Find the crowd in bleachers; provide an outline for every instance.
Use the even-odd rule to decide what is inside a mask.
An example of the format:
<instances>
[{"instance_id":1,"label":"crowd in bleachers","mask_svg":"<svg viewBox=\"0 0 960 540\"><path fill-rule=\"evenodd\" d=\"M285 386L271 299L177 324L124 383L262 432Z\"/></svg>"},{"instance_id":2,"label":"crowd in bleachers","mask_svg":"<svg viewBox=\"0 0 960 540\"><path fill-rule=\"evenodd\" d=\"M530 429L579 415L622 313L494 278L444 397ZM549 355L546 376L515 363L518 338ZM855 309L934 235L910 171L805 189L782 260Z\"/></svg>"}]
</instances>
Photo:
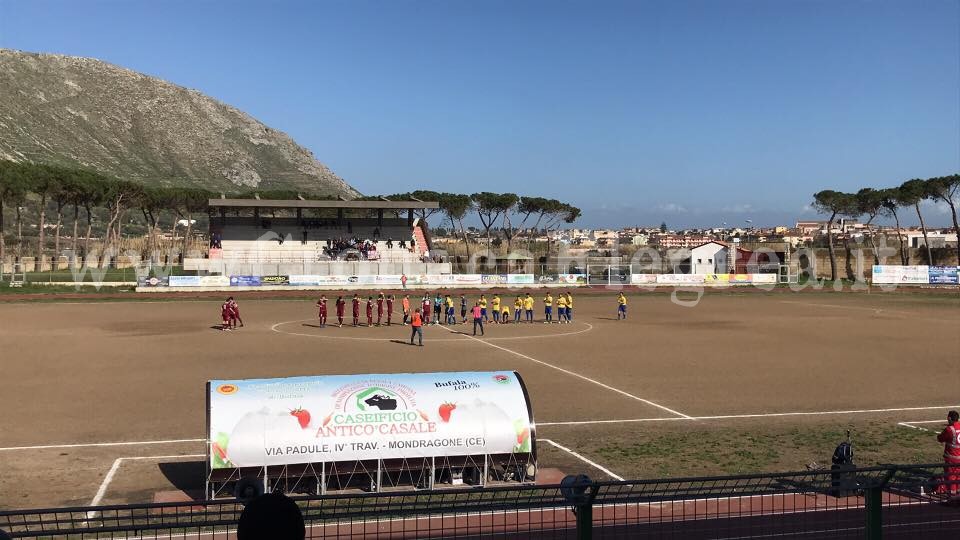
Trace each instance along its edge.
<instances>
[{"instance_id":1,"label":"crowd in bleachers","mask_svg":"<svg viewBox=\"0 0 960 540\"><path fill-rule=\"evenodd\" d=\"M357 237L347 238L340 237L336 238L327 238L326 245L323 249L324 254L332 259L341 259L350 250L356 250L359 254L360 260L375 260L380 258L380 254L377 248L377 240L363 239ZM401 240L395 243L391 237L384 243L387 250L391 250L395 247L402 249L408 249L406 240ZM415 242L411 240L410 246L411 250Z\"/></svg>"}]
</instances>

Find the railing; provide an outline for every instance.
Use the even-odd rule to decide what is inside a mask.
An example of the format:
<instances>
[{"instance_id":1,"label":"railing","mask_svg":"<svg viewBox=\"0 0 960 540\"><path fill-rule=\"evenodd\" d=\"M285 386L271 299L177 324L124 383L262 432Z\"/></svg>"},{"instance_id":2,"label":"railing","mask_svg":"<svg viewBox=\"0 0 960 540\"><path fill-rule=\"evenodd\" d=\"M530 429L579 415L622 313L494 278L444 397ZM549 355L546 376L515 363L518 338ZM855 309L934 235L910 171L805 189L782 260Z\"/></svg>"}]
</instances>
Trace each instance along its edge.
<instances>
[{"instance_id":1,"label":"railing","mask_svg":"<svg viewBox=\"0 0 960 540\"><path fill-rule=\"evenodd\" d=\"M954 538L960 523L960 506L952 504L942 479L943 465L910 465L828 471L593 483L584 477L568 478L562 485L478 488L294 497L304 516L308 538L484 538L488 537L567 538L764 538L778 536L802 538ZM0 527L16 538L64 536L83 538L175 537L192 538L226 537L235 531L243 506L235 501L216 500L203 502L85 507L0 512Z\"/></svg>"}]
</instances>

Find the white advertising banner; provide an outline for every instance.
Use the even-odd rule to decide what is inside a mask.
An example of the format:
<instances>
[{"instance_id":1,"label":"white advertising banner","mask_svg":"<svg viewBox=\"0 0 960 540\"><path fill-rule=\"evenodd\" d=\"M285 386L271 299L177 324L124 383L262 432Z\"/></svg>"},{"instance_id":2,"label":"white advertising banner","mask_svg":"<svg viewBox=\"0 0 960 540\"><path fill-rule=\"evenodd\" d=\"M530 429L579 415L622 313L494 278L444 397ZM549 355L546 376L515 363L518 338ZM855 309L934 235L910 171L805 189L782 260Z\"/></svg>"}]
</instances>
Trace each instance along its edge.
<instances>
[{"instance_id":1,"label":"white advertising banner","mask_svg":"<svg viewBox=\"0 0 960 540\"><path fill-rule=\"evenodd\" d=\"M631 274L630 281L631 284L657 284L657 275L653 274Z\"/></svg>"},{"instance_id":2,"label":"white advertising banner","mask_svg":"<svg viewBox=\"0 0 960 540\"><path fill-rule=\"evenodd\" d=\"M764 273L760 274L752 274L752 282L756 284L776 284L778 281L778 274L770 273Z\"/></svg>"},{"instance_id":3,"label":"white advertising banner","mask_svg":"<svg viewBox=\"0 0 960 540\"><path fill-rule=\"evenodd\" d=\"M321 284L321 276L317 275L295 275L291 274L289 277L289 284L296 286L315 286Z\"/></svg>"},{"instance_id":4,"label":"white advertising banner","mask_svg":"<svg viewBox=\"0 0 960 540\"><path fill-rule=\"evenodd\" d=\"M873 265L873 283L880 284L924 284L929 283L929 267L925 265L904 266L900 265Z\"/></svg>"},{"instance_id":5,"label":"white advertising banner","mask_svg":"<svg viewBox=\"0 0 960 540\"><path fill-rule=\"evenodd\" d=\"M703 284L705 281L705 276L702 274L658 274L655 281L659 284L685 285L696 284Z\"/></svg>"},{"instance_id":6,"label":"white advertising banner","mask_svg":"<svg viewBox=\"0 0 960 540\"><path fill-rule=\"evenodd\" d=\"M521 453L531 452L533 421L526 392L519 374L512 371L311 376L274 379L214 380L207 383L209 455L211 469L358 460Z\"/></svg>"},{"instance_id":7,"label":"white advertising banner","mask_svg":"<svg viewBox=\"0 0 960 540\"><path fill-rule=\"evenodd\" d=\"M533 274L507 274L507 284L533 284L535 280Z\"/></svg>"},{"instance_id":8,"label":"white advertising banner","mask_svg":"<svg viewBox=\"0 0 960 540\"><path fill-rule=\"evenodd\" d=\"M482 283L482 275L478 274L456 274L454 276L453 283L457 284L461 284L478 285Z\"/></svg>"}]
</instances>

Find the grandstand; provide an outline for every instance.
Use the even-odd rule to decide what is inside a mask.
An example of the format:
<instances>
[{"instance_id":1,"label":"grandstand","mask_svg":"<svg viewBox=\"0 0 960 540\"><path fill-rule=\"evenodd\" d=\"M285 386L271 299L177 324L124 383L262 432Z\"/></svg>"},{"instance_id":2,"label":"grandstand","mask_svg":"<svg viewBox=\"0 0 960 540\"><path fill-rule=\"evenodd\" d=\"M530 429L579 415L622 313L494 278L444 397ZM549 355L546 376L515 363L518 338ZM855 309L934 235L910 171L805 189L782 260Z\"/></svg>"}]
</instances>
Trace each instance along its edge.
<instances>
[{"instance_id":1,"label":"grandstand","mask_svg":"<svg viewBox=\"0 0 960 540\"><path fill-rule=\"evenodd\" d=\"M415 217L415 212L438 208L438 202L412 201L343 201L230 199L209 199L210 225L210 248L206 258L185 260L185 269L203 271L213 274L262 274L265 266L279 273L350 274L448 273L450 269L432 262L430 237L426 220Z\"/></svg>"}]
</instances>

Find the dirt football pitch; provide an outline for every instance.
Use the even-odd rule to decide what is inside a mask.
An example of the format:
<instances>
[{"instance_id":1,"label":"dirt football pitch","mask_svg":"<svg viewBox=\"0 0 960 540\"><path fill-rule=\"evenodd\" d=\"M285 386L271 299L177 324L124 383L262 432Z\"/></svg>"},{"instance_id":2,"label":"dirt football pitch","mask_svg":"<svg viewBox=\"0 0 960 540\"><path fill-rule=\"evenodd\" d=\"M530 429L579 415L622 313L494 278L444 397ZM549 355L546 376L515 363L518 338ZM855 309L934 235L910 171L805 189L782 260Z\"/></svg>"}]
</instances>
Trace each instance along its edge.
<instances>
[{"instance_id":1,"label":"dirt football pitch","mask_svg":"<svg viewBox=\"0 0 960 540\"><path fill-rule=\"evenodd\" d=\"M0 509L135 502L202 493L205 445L205 384L207 380L355 373L518 370L527 384L536 417L540 467L604 478L642 478L803 469L809 465L828 467L832 451L850 429L857 464L940 461L942 449L935 439L949 408L960 408L960 294L955 290L930 293L709 291L694 308L677 305L668 293L629 293L629 319L616 321L616 292L577 291L573 324L487 325L485 337L473 338L467 325L426 327L424 348L407 346L409 327L318 328L313 299L239 297L245 327L233 332L218 331L220 299L0 302L0 372L3 381L0 420Z\"/></svg>"}]
</instances>

